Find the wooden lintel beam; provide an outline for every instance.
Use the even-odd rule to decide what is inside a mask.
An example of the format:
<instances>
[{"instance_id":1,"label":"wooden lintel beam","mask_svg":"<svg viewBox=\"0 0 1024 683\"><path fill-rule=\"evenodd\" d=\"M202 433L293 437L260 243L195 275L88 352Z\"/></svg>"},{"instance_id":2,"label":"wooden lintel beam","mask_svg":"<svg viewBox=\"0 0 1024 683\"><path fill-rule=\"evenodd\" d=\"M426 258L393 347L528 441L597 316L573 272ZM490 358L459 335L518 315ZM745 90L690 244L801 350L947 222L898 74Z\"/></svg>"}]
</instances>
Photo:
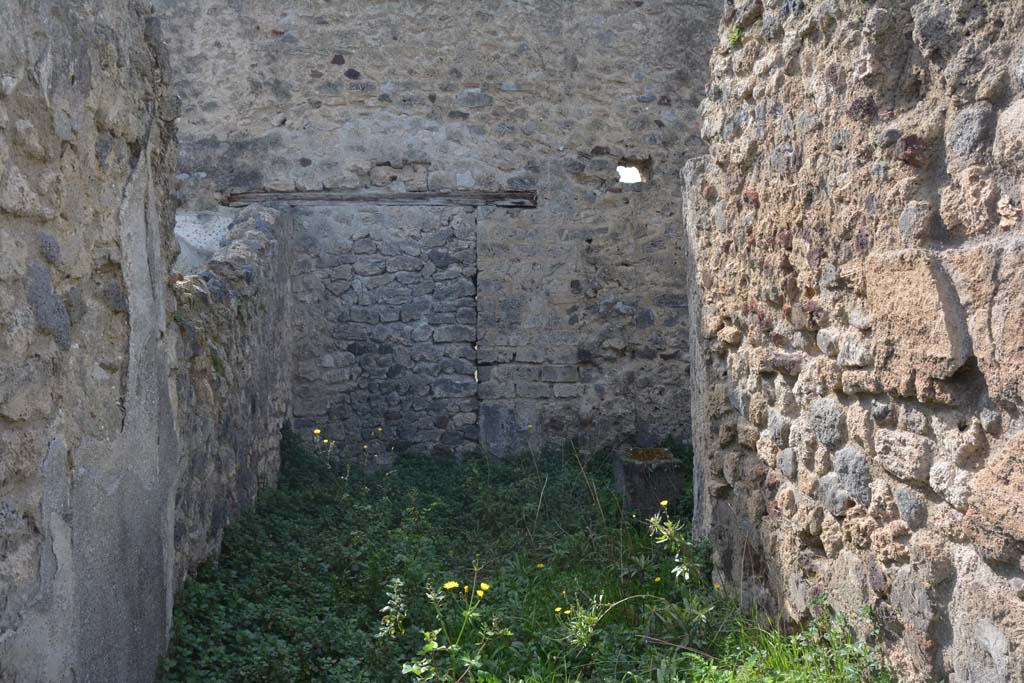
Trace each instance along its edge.
<instances>
[{"instance_id":1,"label":"wooden lintel beam","mask_svg":"<svg viewBox=\"0 0 1024 683\"><path fill-rule=\"evenodd\" d=\"M293 206L325 206L348 203L360 203L390 206L493 206L507 208L531 209L537 207L537 191L452 191L396 192L333 191L251 192L228 195L223 204L232 207L242 207L259 203L283 203Z\"/></svg>"}]
</instances>

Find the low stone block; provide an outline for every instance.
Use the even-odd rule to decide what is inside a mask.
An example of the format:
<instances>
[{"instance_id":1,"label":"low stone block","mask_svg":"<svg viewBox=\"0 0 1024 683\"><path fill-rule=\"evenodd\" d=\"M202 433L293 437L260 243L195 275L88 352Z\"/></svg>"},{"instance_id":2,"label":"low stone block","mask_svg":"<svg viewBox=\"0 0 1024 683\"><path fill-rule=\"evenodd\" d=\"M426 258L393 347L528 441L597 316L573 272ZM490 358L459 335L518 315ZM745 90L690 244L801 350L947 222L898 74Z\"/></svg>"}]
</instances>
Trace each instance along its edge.
<instances>
[{"instance_id":1,"label":"low stone block","mask_svg":"<svg viewBox=\"0 0 1024 683\"><path fill-rule=\"evenodd\" d=\"M666 448L633 448L625 455L617 459L614 470L616 489L624 496L624 504L627 509L635 511L640 518L648 518L662 511L661 501L666 500L671 503L680 497L684 491L685 481L683 463L673 457Z\"/></svg>"}]
</instances>

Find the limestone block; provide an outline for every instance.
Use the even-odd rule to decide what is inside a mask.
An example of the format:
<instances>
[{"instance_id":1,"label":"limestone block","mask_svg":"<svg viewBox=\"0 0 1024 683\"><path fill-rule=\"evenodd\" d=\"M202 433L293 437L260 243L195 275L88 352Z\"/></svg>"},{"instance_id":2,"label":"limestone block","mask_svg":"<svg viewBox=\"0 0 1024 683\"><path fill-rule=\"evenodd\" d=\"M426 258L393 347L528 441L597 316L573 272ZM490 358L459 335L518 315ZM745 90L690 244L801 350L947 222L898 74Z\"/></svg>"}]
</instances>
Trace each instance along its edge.
<instances>
[{"instance_id":1,"label":"limestone block","mask_svg":"<svg viewBox=\"0 0 1024 683\"><path fill-rule=\"evenodd\" d=\"M928 482L930 487L941 495L955 509L963 511L967 508L970 491L970 485L971 477L969 473L956 467L954 463L945 460L941 460L934 463L929 472Z\"/></svg>"},{"instance_id":2,"label":"limestone block","mask_svg":"<svg viewBox=\"0 0 1024 683\"><path fill-rule=\"evenodd\" d=\"M933 257L920 250L907 250L869 256L864 276L869 310L877 340L888 347L888 356L883 362L887 378L905 378L914 372L940 379L948 378L962 366L971 354L971 345L954 290L945 273Z\"/></svg>"},{"instance_id":3,"label":"limestone block","mask_svg":"<svg viewBox=\"0 0 1024 683\"><path fill-rule=\"evenodd\" d=\"M858 368L870 365L872 361L870 350L860 334L845 334L840 336L838 343L837 362L842 366L846 368Z\"/></svg>"},{"instance_id":4,"label":"limestone block","mask_svg":"<svg viewBox=\"0 0 1024 683\"><path fill-rule=\"evenodd\" d=\"M1024 489L1024 436L1017 436L1004 442L993 453L987 466L977 474L971 484L970 507L979 517L979 521L986 526L1009 536L1019 542L1024 542L1024 498L1021 494Z\"/></svg>"},{"instance_id":5,"label":"limestone block","mask_svg":"<svg viewBox=\"0 0 1024 683\"><path fill-rule=\"evenodd\" d=\"M911 432L886 429L878 429L875 434L874 446L877 460L885 470L902 480L927 484L932 463L933 451L933 442L925 437Z\"/></svg>"},{"instance_id":6,"label":"limestone block","mask_svg":"<svg viewBox=\"0 0 1024 683\"><path fill-rule=\"evenodd\" d=\"M1024 400L1024 355L1021 341L1024 337L1024 239L1010 238L1003 241L981 245L952 254L946 259L963 309L968 312L967 321L974 352L993 398L1012 402Z\"/></svg>"}]
</instances>

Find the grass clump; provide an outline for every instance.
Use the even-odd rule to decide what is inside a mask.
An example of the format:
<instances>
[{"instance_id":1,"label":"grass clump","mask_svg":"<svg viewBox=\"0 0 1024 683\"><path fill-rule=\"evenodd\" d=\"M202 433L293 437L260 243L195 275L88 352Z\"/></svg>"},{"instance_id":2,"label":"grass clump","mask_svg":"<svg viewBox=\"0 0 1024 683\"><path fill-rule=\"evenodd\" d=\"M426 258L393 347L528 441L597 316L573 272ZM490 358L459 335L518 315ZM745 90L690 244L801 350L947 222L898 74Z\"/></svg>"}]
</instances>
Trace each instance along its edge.
<instances>
[{"instance_id":1,"label":"grass clump","mask_svg":"<svg viewBox=\"0 0 1024 683\"><path fill-rule=\"evenodd\" d=\"M744 29L738 26L734 26L727 34L727 38L730 48L735 50L742 45L745 33Z\"/></svg>"},{"instance_id":2,"label":"grass clump","mask_svg":"<svg viewBox=\"0 0 1024 683\"><path fill-rule=\"evenodd\" d=\"M454 683L566 683L587 681L625 683L748 683L761 682L814 683L888 681L873 650L853 640L844 621L824 615L802 632L784 636L738 608L709 577L705 549L690 542L680 515L688 501L663 501L663 513L646 522L624 514L611 490L611 468L607 457L584 462L572 453L496 461L481 457L443 465L424 458L399 458L390 470L370 475L306 446L295 433L283 435L283 463L280 489L264 493L256 510L226 531L219 567L206 566L178 595L172 644L160 677L166 683L194 681L385 683L419 681Z\"/></svg>"}]
</instances>

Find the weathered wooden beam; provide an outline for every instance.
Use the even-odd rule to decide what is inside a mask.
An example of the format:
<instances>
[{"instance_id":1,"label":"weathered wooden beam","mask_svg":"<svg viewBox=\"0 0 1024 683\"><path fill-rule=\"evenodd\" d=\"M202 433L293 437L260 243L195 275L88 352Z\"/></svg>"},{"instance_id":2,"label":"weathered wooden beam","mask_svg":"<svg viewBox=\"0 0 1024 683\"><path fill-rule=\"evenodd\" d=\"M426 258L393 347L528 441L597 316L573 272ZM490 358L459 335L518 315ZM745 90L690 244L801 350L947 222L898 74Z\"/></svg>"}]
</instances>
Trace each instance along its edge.
<instances>
[{"instance_id":1,"label":"weathered wooden beam","mask_svg":"<svg viewBox=\"0 0 1024 683\"><path fill-rule=\"evenodd\" d=\"M232 207L244 207L252 204L274 202L297 206L326 206L349 203L360 203L390 206L493 206L507 208L531 209L537 207L537 192L532 191L444 191L398 192L333 191L251 192L228 195L223 204Z\"/></svg>"}]
</instances>

